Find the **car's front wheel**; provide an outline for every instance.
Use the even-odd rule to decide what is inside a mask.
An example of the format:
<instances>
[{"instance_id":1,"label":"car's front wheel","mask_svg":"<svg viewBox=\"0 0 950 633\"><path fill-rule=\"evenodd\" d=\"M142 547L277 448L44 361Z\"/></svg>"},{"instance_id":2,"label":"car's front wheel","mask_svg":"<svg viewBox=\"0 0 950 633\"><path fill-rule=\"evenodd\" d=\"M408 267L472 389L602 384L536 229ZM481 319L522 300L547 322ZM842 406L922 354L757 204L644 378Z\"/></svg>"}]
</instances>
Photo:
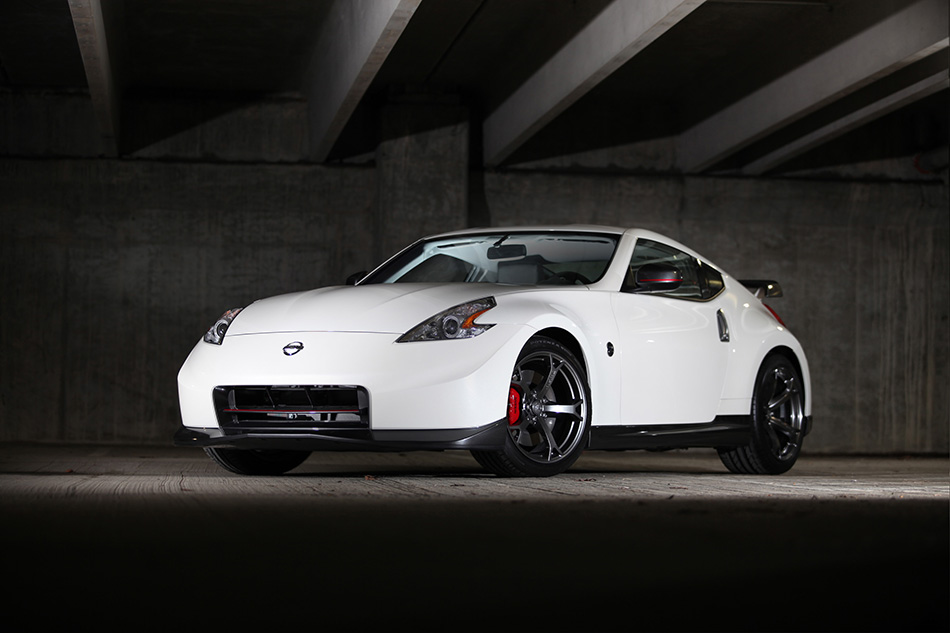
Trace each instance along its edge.
<instances>
[{"instance_id":1,"label":"car's front wheel","mask_svg":"<svg viewBox=\"0 0 950 633\"><path fill-rule=\"evenodd\" d=\"M590 392L583 367L571 351L553 339L542 337L536 337L528 341L519 356L512 373L507 411L508 435L504 448L497 451L473 451L473 456L486 469L500 476L552 476L565 471L575 462L586 446L591 416Z\"/></svg>"},{"instance_id":2,"label":"car's front wheel","mask_svg":"<svg viewBox=\"0 0 950 633\"><path fill-rule=\"evenodd\" d=\"M249 475L281 475L302 464L310 455L310 451L278 450L252 450L206 447L205 451L213 461L227 470L238 474Z\"/></svg>"},{"instance_id":3,"label":"car's front wheel","mask_svg":"<svg viewBox=\"0 0 950 633\"><path fill-rule=\"evenodd\" d=\"M752 401L753 435L749 445L740 447L719 449L719 455L724 465L732 472L740 474L782 474L793 466L799 455L804 434L804 395L798 370L788 358L780 354L775 354L766 358L757 375Z\"/></svg>"}]
</instances>

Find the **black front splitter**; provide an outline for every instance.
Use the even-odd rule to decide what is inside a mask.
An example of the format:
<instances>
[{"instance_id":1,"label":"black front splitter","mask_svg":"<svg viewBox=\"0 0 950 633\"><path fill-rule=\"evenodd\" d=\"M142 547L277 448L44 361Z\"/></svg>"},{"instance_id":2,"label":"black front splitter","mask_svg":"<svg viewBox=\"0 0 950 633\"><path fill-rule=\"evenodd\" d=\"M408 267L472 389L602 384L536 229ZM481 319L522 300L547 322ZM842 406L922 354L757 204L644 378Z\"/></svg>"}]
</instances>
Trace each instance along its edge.
<instances>
[{"instance_id":1,"label":"black front splitter","mask_svg":"<svg viewBox=\"0 0 950 633\"><path fill-rule=\"evenodd\" d=\"M180 426L174 437L174 445L179 446L213 447L249 449L273 449L319 451L405 451L428 450L498 450L503 447L507 436L507 420L500 420L491 424L473 429L429 430L332 430L277 432L256 429L244 431L213 429L197 429Z\"/></svg>"}]
</instances>

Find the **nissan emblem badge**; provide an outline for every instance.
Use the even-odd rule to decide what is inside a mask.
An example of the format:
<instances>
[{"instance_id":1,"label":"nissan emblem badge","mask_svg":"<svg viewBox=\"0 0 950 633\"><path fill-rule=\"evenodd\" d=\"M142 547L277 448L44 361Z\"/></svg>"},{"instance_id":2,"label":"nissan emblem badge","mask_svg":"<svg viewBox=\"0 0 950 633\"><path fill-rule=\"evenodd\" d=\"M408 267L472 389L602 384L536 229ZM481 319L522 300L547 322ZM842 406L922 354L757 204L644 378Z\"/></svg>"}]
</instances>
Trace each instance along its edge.
<instances>
[{"instance_id":1,"label":"nissan emblem badge","mask_svg":"<svg viewBox=\"0 0 950 633\"><path fill-rule=\"evenodd\" d=\"M292 356L296 354L302 350L304 346L300 341L296 341L290 343L283 347L283 353L287 356Z\"/></svg>"}]
</instances>

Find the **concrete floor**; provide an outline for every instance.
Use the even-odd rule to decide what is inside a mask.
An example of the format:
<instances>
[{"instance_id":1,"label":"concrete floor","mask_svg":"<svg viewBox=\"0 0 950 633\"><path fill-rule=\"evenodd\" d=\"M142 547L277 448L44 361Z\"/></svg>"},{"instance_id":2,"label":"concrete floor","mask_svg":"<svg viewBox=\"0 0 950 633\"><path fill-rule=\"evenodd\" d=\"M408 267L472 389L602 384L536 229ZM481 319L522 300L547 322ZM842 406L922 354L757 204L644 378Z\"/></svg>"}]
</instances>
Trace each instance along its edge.
<instances>
[{"instance_id":1,"label":"concrete floor","mask_svg":"<svg viewBox=\"0 0 950 633\"><path fill-rule=\"evenodd\" d=\"M624 630L949 630L950 619L950 461L945 458L842 458L805 455L789 474L772 478L729 475L712 451L588 453L567 473L550 479L502 479L483 474L467 453L318 454L285 478L238 477L221 470L197 449L0 444L0 530L5 548L4 630L100 629L129 631L210 629L255 630L619 631Z\"/></svg>"}]
</instances>

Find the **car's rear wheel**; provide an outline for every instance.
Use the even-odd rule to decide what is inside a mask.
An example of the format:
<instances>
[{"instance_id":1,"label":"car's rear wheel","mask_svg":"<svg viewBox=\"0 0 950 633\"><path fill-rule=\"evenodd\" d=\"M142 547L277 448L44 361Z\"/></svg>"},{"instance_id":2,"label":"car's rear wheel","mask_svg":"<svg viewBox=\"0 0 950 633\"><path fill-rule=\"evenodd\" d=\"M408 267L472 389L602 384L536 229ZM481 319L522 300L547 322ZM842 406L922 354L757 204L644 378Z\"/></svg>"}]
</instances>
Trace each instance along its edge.
<instances>
[{"instance_id":1,"label":"car's rear wheel","mask_svg":"<svg viewBox=\"0 0 950 633\"><path fill-rule=\"evenodd\" d=\"M800 454L804 432L804 395L798 370L788 358L780 354L773 354L764 361L757 375L752 401L753 435L749 445L740 447L719 449L720 459L731 472L742 474L780 474L790 470Z\"/></svg>"},{"instance_id":2,"label":"car's rear wheel","mask_svg":"<svg viewBox=\"0 0 950 633\"><path fill-rule=\"evenodd\" d=\"M575 462L586 446L591 416L590 392L583 367L571 351L553 339L537 336L529 341L520 354L513 371L509 391L508 416L508 437L503 449L496 451L473 451L473 456L486 469L500 476L551 476L565 471Z\"/></svg>"},{"instance_id":3,"label":"car's rear wheel","mask_svg":"<svg viewBox=\"0 0 950 633\"><path fill-rule=\"evenodd\" d=\"M278 475L283 474L302 464L311 453L307 451L279 450L252 450L206 447L205 451L215 462L227 470L238 474L251 475Z\"/></svg>"}]
</instances>

